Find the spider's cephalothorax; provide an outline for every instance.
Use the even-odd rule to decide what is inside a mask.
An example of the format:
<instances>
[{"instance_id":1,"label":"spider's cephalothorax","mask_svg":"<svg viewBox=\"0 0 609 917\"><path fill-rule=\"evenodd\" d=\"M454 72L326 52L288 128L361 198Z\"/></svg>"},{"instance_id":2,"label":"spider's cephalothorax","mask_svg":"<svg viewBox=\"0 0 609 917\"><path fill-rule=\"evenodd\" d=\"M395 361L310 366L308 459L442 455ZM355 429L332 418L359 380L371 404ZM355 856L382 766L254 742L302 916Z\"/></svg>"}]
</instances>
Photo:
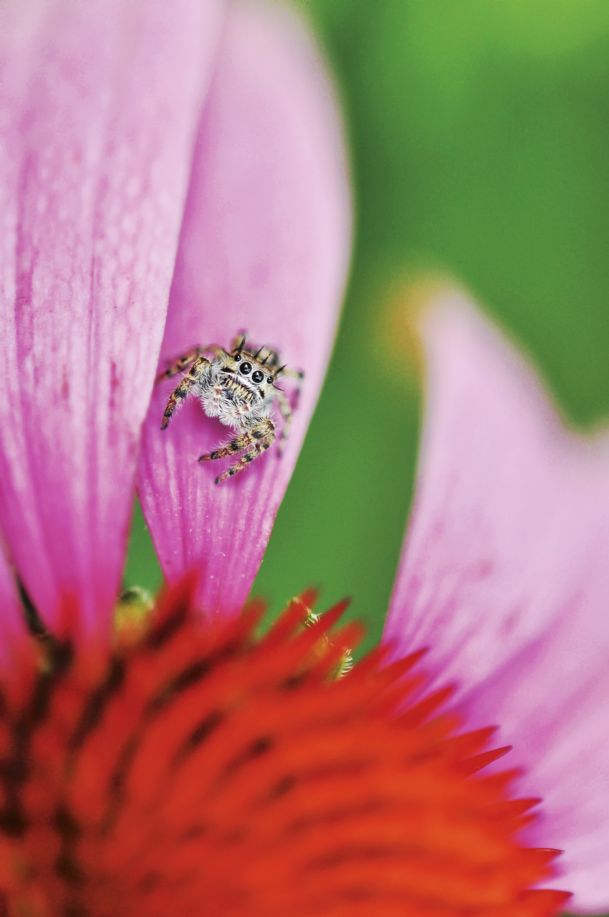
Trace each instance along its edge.
<instances>
[{"instance_id":1,"label":"spider's cephalothorax","mask_svg":"<svg viewBox=\"0 0 609 917\"><path fill-rule=\"evenodd\" d=\"M216 478L218 484L243 470L247 465L266 451L276 439L272 405L276 404L283 420L281 439L287 438L294 404L299 394L299 382L304 376L302 371L288 370L285 365L280 366L278 353L265 345L256 350L246 345L245 334L240 334L232 343L230 352L217 345L195 348L175 361L159 377L159 381L185 371L183 379L170 396L160 428L165 429L178 405L190 394L197 396L208 417L217 417L221 423L233 429L238 435L218 449L200 456L198 461L209 461L240 453L239 459ZM280 375L295 378L297 385L292 399L275 384Z\"/></svg>"}]
</instances>

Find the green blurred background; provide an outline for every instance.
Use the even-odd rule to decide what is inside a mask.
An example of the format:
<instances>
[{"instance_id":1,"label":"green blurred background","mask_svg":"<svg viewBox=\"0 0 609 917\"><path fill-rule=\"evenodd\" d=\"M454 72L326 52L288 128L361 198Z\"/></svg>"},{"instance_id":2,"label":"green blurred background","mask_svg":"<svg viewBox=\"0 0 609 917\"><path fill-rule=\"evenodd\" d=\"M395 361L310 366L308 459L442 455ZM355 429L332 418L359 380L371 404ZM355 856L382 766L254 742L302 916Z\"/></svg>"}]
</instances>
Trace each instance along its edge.
<instances>
[{"instance_id":1,"label":"green blurred background","mask_svg":"<svg viewBox=\"0 0 609 917\"><path fill-rule=\"evenodd\" d=\"M455 0L312 0L302 4L313 19L337 76L344 103L351 144L357 212L357 234L351 283L336 349L322 397L254 589L269 598L274 612L293 594L311 583L321 585L325 604L347 594L353 596L353 613L367 621L371 642L379 637L412 493L419 420L419 395L414 381L397 357L394 368L383 351L388 287L395 276L416 276L431 268L451 272L530 350L571 419L586 425L609 413L609 6L607 0ZM135 520L126 581L155 588L160 577L140 515Z\"/></svg>"}]
</instances>

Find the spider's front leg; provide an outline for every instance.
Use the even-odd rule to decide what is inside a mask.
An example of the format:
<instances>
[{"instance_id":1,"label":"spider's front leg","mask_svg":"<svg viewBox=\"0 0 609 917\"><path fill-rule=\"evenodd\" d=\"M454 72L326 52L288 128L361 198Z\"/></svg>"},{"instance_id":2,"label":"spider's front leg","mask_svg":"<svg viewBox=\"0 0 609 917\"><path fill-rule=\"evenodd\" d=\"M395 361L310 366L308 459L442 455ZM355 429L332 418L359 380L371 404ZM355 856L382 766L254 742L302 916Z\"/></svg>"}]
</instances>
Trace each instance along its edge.
<instances>
[{"instance_id":1,"label":"spider's front leg","mask_svg":"<svg viewBox=\"0 0 609 917\"><path fill-rule=\"evenodd\" d=\"M301 390L301 384L305 374L302 370L293 370L286 368L281 371L286 377L296 379L296 384L291 398L283 389L276 388L275 395L277 403L283 422L278 453L280 457L283 452L283 445L289 436L294 412L298 406Z\"/></svg>"},{"instance_id":2,"label":"spider's front leg","mask_svg":"<svg viewBox=\"0 0 609 917\"><path fill-rule=\"evenodd\" d=\"M208 453L202 454L198 459L199 462L216 460L241 451L270 437L272 442L275 438L274 425L270 419L265 419L252 429L242 433L218 449Z\"/></svg>"},{"instance_id":3,"label":"spider's front leg","mask_svg":"<svg viewBox=\"0 0 609 917\"><path fill-rule=\"evenodd\" d=\"M173 414L177 407L187 396L192 388L199 380L211 363L203 356L199 356L195 360L188 372L170 396L165 409L161 426L161 430L166 429Z\"/></svg>"},{"instance_id":4,"label":"spider's front leg","mask_svg":"<svg viewBox=\"0 0 609 917\"><path fill-rule=\"evenodd\" d=\"M305 377L304 371L299 369L293 369L288 367L282 369L281 374L284 378L289 378L295 380L295 383L293 391L293 410L297 409L299 403L302 387L302 383Z\"/></svg>"},{"instance_id":5,"label":"spider's front leg","mask_svg":"<svg viewBox=\"0 0 609 917\"><path fill-rule=\"evenodd\" d=\"M215 357L219 352L224 352L221 346L214 344L210 344L204 347L197 346L188 352L182 355L171 362L165 371L161 372L156 379L156 384L165 379L173 377L184 371L199 358L207 354L213 354Z\"/></svg>"},{"instance_id":6,"label":"spider's front leg","mask_svg":"<svg viewBox=\"0 0 609 917\"><path fill-rule=\"evenodd\" d=\"M290 400L286 393L280 389L276 389L275 395L278 407L283 421L278 452L278 456L282 455L284 442L289 436L293 416L293 412Z\"/></svg>"},{"instance_id":7,"label":"spider's front leg","mask_svg":"<svg viewBox=\"0 0 609 917\"><path fill-rule=\"evenodd\" d=\"M165 379L171 378L186 370L192 364L203 354L203 348L196 346L191 350L170 362L166 370L158 374L156 381L157 384Z\"/></svg>"},{"instance_id":8,"label":"spider's front leg","mask_svg":"<svg viewBox=\"0 0 609 917\"><path fill-rule=\"evenodd\" d=\"M236 463L230 466L215 479L215 484L220 484L229 478L243 471L253 461L260 456L272 445L276 438L275 427L270 419L266 419L253 429L242 435L232 442L247 438L245 445L240 447L252 446L239 459ZM210 457L221 457L218 453L228 454L234 451L229 443L227 447L215 453L210 453ZM200 458L205 459L206 455Z\"/></svg>"}]
</instances>

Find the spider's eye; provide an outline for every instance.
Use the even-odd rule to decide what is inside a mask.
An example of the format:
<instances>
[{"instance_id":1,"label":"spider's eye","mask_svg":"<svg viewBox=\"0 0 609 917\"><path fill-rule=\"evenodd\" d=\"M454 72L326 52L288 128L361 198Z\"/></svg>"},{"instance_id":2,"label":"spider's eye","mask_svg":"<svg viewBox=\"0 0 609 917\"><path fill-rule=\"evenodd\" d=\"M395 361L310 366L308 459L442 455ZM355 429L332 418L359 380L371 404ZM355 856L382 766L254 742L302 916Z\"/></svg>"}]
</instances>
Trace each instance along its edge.
<instances>
[{"instance_id":1,"label":"spider's eye","mask_svg":"<svg viewBox=\"0 0 609 917\"><path fill-rule=\"evenodd\" d=\"M267 377L267 384L272 384L274 380L272 376L268 376L270 377Z\"/></svg>"},{"instance_id":2,"label":"spider's eye","mask_svg":"<svg viewBox=\"0 0 609 917\"><path fill-rule=\"evenodd\" d=\"M240 367L239 372L245 375L246 375L250 373L252 369L252 366L250 362L244 361Z\"/></svg>"},{"instance_id":3,"label":"spider's eye","mask_svg":"<svg viewBox=\"0 0 609 917\"><path fill-rule=\"evenodd\" d=\"M235 362L240 362L241 360L241 355L238 353L234 355L233 358Z\"/></svg>"},{"instance_id":4,"label":"spider's eye","mask_svg":"<svg viewBox=\"0 0 609 917\"><path fill-rule=\"evenodd\" d=\"M252 375L252 379L255 383L259 383L263 381L264 376L262 372L260 370L256 370Z\"/></svg>"}]
</instances>

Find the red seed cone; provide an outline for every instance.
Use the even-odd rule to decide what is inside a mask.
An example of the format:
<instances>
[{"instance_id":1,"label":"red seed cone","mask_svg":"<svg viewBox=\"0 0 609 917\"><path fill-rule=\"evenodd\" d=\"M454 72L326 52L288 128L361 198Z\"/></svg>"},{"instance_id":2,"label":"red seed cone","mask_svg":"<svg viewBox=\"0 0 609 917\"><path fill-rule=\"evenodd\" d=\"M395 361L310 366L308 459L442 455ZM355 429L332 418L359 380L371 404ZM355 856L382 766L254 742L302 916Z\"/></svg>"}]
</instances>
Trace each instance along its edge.
<instances>
[{"instance_id":1,"label":"red seed cone","mask_svg":"<svg viewBox=\"0 0 609 917\"><path fill-rule=\"evenodd\" d=\"M357 637L352 627L327 637L342 608L335 609L310 628L302 629L302 604L296 601L262 640L253 635L259 612L250 608L238 621L209 626L191 609L186 587L167 596L148 624L135 636L123 633L110 654L104 645L84 645L71 634L20 653L2 685L0 745L0 882L8 915L180 916L283 915L433 915L437 917L545 917L557 913L567 896L556 892L529 890L550 874L554 852L522 848L516 837L530 804L509 799L509 777L471 775L486 763L487 730L455 737L455 722L438 711L444 696L420 702L423 677L412 672L419 655L385 668L380 654L372 655L340 681L333 677L345 647Z\"/></svg>"}]
</instances>

